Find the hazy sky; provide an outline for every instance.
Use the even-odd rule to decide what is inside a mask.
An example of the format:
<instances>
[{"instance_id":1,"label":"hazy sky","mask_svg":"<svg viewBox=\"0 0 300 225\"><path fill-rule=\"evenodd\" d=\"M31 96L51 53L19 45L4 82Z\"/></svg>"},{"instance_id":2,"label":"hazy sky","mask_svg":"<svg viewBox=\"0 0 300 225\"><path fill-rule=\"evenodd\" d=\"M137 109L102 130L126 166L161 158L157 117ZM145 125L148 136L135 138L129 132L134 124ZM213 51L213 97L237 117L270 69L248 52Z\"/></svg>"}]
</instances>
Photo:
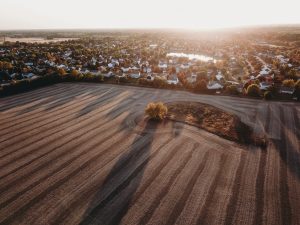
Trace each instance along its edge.
<instances>
[{"instance_id":1,"label":"hazy sky","mask_svg":"<svg viewBox=\"0 0 300 225\"><path fill-rule=\"evenodd\" d=\"M166 28L213 28L239 26L246 25L300 23L300 0L191 0L83 0L24 0L0 0L1 11L0 16L0 29L45 29L49 28L53 29L58 28Z\"/></svg>"}]
</instances>

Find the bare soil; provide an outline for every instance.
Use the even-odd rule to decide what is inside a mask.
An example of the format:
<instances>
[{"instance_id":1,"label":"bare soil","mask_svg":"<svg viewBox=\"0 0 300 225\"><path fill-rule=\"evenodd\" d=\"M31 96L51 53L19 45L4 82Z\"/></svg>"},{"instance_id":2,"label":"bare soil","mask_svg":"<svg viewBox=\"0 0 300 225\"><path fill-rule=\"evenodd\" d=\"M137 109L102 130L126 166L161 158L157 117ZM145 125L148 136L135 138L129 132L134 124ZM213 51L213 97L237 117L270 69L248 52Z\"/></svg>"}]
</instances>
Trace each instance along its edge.
<instances>
[{"instance_id":1,"label":"bare soil","mask_svg":"<svg viewBox=\"0 0 300 225\"><path fill-rule=\"evenodd\" d=\"M203 129L217 135L230 140L237 142L246 144L265 145L265 140L261 137L256 137L253 133L253 129L248 126L244 123L236 116L213 106L201 103L195 102L174 102L167 104L168 110L168 119L189 124Z\"/></svg>"},{"instance_id":2,"label":"bare soil","mask_svg":"<svg viewBox=\"0 0 300 225\"><path fill-rule=\"evenodd\" d=\"M300 104L270 102L221 96L196 95L184 92L104 84L80 83L63 83L0 99L0 224L22 224L26 225L59 224L144 225L148 224L205 225L235 224L254 225L273 225L300 224L300 140ZM168 119L160 123L148 122L144 117L144 109L150 101L174 102L182 101L203 102L217 108L207 110L207 116L201 119L207 128L225 130L226 122L234 124L234 116L215 110L219 108L238 116L244 121L250 119L253 125L254 133L266 133L270 141L265 152L255 145L241 145L198 128Z\"/></svg>"}]
</instances>

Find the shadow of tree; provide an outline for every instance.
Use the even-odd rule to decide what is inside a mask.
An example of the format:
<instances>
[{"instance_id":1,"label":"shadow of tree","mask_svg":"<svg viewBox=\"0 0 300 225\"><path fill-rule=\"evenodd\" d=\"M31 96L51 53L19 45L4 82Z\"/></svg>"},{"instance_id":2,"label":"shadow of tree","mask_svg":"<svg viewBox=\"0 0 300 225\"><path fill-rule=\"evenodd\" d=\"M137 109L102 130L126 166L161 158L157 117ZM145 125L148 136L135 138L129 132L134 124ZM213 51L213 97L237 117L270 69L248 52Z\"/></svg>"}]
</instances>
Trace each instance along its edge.
<instances>
[{"instance_id":1,"label":"shadow of tree","mask_svg":"<svg viewBox=\"0 0 300 225\"><path fill-rule=\"evenodd\" d=\"M102 224L119 224L125 214L128 210L131 201L142 180L145 169L149 161L150 152L153 140L154 140L155 132L148 133L147 144L142 144L143 148L137 148L136 144L140 142L144 142L146 133L145 133L148 129L155 130L157 129L158 123L152 121L148 121L143 131L135 139L132 143L128 151L119 158L107 176L99 189L98 193L96 193L93 200L90 204L84 215L80 224L89 224L93 223ZM133 173L129 174L127 178L117 186L114 185L122 178L119 173L123 173L129 167L134 166L138 163L138 159L142 154L145 160L135 169ZM115 200L118 197L117 208L112 210L107 209L108 204ZM122 191L123 192L126 187L128 189L124 192L122 197L118 198Z\"/></svg>"},{"instance_id":2,"label":"shadow of tree","mask_svg":"<svg viewBox=\"0 0 300 225\"><path fill-rule=\"evenodd\" d=\"M297 179L300 180L300 163L299 142L299 132L298 134L297 130L299 127L299 120L295 111L294 109L291 120L289 126L288 124L284 124L284 111L282 107L280 107L280 140L275 140L277 139L272 140L272 142L280 157L284 164L289 170L292 174L294 174Z\"/></svg>"}]
</instances>

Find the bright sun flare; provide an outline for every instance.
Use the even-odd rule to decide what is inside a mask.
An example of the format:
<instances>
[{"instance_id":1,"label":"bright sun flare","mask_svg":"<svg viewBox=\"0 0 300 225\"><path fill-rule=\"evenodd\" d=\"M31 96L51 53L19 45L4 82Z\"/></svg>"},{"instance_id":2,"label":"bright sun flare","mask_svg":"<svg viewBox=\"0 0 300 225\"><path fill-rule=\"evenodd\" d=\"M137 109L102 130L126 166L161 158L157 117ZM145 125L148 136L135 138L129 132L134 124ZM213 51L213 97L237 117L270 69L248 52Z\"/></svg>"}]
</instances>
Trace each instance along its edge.
<instances>
[{"instance_id":1,"label":"bright sun flare","mask_svg":"<svg viewBox=\"0 0 300 225\"><path fill-rule=\"evenodd\" d=\"M225 0L186 0L182 1L176 0L154 0L150 1L140 0L117 0L113 1L95 0L76 1L52 0L27 0L26 4L20 0L12 0L8 1L0 0L1 8L5 9L0 15L0 29L20 29L43 28L166 28L194 28L198 29L205 28L219 28L248 25L300 23L299 4L299 0L287 0L283 1L275 0Z\"/></svg>"}]
</instances>

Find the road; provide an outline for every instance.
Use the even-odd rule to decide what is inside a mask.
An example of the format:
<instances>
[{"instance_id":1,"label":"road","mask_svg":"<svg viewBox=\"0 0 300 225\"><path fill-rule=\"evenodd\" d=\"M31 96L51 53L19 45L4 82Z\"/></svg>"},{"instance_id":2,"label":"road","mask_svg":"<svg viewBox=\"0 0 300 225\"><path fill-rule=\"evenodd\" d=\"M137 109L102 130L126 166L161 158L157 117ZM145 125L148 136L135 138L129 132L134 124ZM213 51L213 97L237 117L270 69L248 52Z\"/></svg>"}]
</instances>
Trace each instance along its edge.
<instances>
[{"instance_id":1,"label":"road","mask_svg":"<svg viewBox=\"0 0 300 225\"><path fill-rule=\"evenodd\" d=\"M161 224L252 224L300 224L300 150L299 146L300 126L300 107L299 103L277 102L268 102L259 100L221 96L198 95L186 92L100 84L76 83L66 83L43 88L22 94L0 99L0 224ZM266 135L269 139L268 147L264 150L253 146L242 146L197 128L180 123L170 122L155 125L140 123L145 107L149 101L171 102L180 100L196 101L210 104L237 115L246 123L253 127L256 135Z\"/></svg>"}]
</instances>

